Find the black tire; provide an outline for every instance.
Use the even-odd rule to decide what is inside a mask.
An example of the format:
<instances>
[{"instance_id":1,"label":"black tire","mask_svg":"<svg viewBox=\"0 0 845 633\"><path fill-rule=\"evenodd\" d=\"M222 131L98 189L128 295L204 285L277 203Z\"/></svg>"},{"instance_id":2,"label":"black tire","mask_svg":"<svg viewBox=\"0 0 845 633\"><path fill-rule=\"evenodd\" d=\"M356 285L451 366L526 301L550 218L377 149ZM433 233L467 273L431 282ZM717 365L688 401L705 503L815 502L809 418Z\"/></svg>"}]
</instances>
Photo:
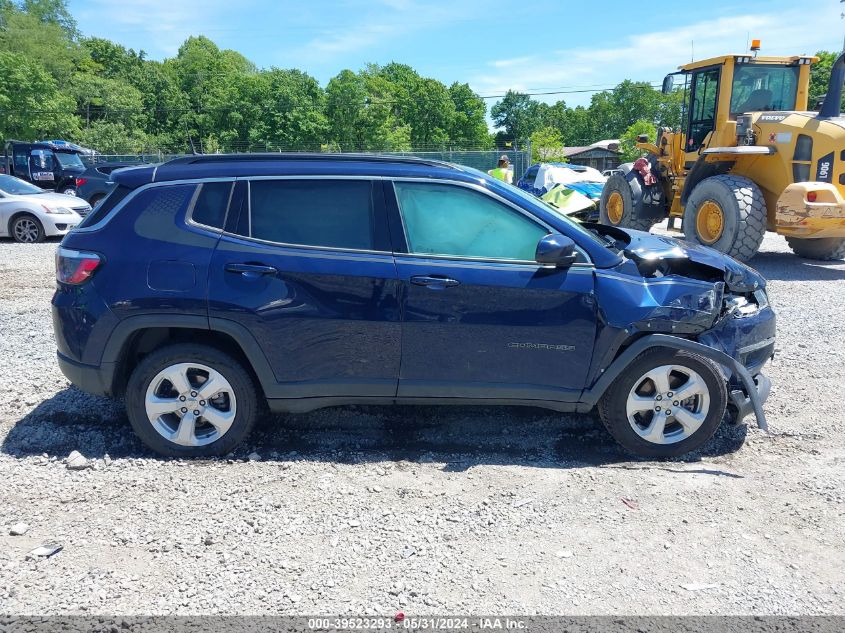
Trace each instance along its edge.
<instances>
[{"instance_id":1,"label":"black tire","mask_svg":"<svg viewBox=\"0 0 845 633\"><path fill-rule=\"evenodd\" d=\"M157 453L170 457L204 457L224 455L230 452L249 435L261 411L258 392L255 383L246 369L232 357L214 348L198 344L175 344L154 351L144 358L133 370L127 385L125 398L127 413L133 429L143 443ZM155 429L147 416L145 402L147 390L154 378L163 370L172 365L185 362L202 364L220 373L229 383L233 389L236 405L234 420L228 430L217 440L203 446L184 446L168 440Z\"/></svg>"},{"instance_id":2,"label":"black tire","mask_svg":"<svg viewBox=\"0 0 845 633\"><path fill-rule=\"evenodd\" d=\"M636 219L632 218L634 209L633 193L625 175L621 174L612 174L608 179L603 188L599 206L599 219L602 224L637 230L648 231L656 221L649 219ZM608 203L614 194L621 196L623 211L617 222L612 219L608 207Z\"/></svg>"},{"instance_id":3,"label":"black tire","mask_svg":"<svg viewBox=\"0 0 845 633\"><path fill-rule=\"evenodd\" d=\"M727 389L726 380L718 366L707 358L690 352L665 348L655 348L645 352L636 358L609 387L598 403L598 412L604 425L617 442L634 455L650 458L667 458L685 454L698 448L707 442L718 428L724 416L727 404ZM699 374L705 383L709 399L709 409L701 426L689 436L674 443L660 444L648 441L635 432L628 418L626 407L628 396L635 384L641 381L646 373L664 365L674 365L687 368Z\"/></svg>"},{"instance_id":4,"label":"black tire","mask_svg":"<svg viewBox=\"0 0 845 633\"><path fill-rule=\"evenodd\" d=\"M717 175L705 179L696 185L689 197L685 206L682 228L686 240L711 247L741 261L748 261L758 252L766 230L767 214L765 202L762 192L754 182L744 177L728 175ZM699 235L697 228L697 218L703 204L709 201L715 202L722 209L723 225L720 236L715 241L711 242Z\"/></svg>"},{"instance_id":5,"label":"black tire","mask_svg":"<svg viewBox=\"0 0 845 633\"><path fill-rule=\"evenodd\" d=\"M76 188L71 186L72 187L65 187L57 191L57 193L65 194L71 196L76 196L77 192Z\"/></svg>"},{"instance_id":6,"label":"black tire","mask_svg":"<svg viewBox=\"0 0 845 633\"><path fill-rule=\"evenodd\" d=\"M801 257L809 259L827 261L845 259L845 238L810 238L806 239L793 237L786 237L787 243L795 254Z\"/></svg>"},{"instance_id":7,"label":"black tire","mask_svg":"<svg viewBox=\"0 0 845 633\"><path fill-rule=\"evenodd\" d=\"M93 210L93 208L102 201L105 196L104 194L95 194L89 199L89 203Z\"/></svg>"},{"instance_id":8,"label":"black tire","mask_svg":"<svg viewBox=\"0 0 845 633\"><path fill-rule=\"evenodd\" d=\"M14 240L19 243L39 243L45 240L46 234L42 224L36 216L26 213L15 216L9 224L9 233ZM30 239L29 237L24 237L24 235L31 236L33 229L35 232L34 237ZM24 233L24 225L28 229Z\"/></svg>"}]
</instances>

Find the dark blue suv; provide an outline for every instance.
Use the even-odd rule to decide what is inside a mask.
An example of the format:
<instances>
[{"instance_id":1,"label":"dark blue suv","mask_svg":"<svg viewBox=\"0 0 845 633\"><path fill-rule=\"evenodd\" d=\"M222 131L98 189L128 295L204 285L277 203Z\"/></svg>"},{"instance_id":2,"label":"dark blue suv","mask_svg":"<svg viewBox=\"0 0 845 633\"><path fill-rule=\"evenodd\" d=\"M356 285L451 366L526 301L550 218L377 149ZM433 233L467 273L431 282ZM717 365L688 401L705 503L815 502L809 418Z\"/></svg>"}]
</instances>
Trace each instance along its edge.
<instances>
[{"instance_id":1,"label":"dark blue suv","mask_svg":"<svg viewBox=\"0 0 845 633\"><path fill-rule=\"evenodd\" d=\"M79 388L97 394L124 396L131 424L142 440L158 453L175 456L225 455L244 439L263 409L298 412L348 403L518 404L585 412L595 407L613 437L635 454L659 457L677 455L698 447L714 433L729 408L737 422L752 411L764 426L762 406L770 384L759 372L774 350L775 318L766 298L765 281L755 271L713 250L652 234L572 221L533 196L472 169L421 159L346 155L197 155L115 173L115 190L60 244L53 312L61 371Z\"/></svg>"}]
</instances>

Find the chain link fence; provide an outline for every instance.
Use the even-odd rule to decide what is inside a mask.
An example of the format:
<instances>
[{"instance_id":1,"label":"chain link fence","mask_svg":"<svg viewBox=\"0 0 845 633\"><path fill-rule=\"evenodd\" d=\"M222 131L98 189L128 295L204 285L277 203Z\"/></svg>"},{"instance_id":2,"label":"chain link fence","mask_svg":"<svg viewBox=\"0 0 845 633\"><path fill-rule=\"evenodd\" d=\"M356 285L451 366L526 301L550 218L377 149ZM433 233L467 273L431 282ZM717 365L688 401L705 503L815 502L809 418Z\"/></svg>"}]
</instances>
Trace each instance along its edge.
<instances>
[{"instance_id":1,"label":"chain link fence","mask_svg":"<svg viewBox=\"0 0 845 633\"><path fill-rule=\"evenodd\" d=\"M436 151L378 152L365 152L365 154L388 156L416 157L433 160L439 160L477 169L484 172L496 167L498 159L505 154L509 158L514 174L514 182L523 174L531 164L530 151L526 150L449 150ZM82 157L87 164L111 163L160 163L186 154L177 154L158 152L137 154L119 154L87 156Z\"/></svg>"}]
</instances>

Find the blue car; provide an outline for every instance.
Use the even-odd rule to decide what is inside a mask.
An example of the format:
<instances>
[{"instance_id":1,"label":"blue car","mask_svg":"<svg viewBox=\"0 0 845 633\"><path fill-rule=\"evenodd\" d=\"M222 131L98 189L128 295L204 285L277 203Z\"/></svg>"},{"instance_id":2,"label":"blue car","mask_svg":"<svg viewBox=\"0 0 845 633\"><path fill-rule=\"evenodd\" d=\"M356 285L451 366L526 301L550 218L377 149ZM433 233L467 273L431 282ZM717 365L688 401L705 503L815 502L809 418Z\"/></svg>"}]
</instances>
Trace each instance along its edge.
<instances>
[{"instance_id":1,"label":"blue car","mask_svg":"<svg viewBox=\"0 0 845 633\"><path fill-rule=\"evenodd\" d=\"M57 287L52 303L60 368L73 384L90 393L125 398L129 421L142 441L159 454L185 457L227 454L242 442L265 407L278 412L299 412L349 403L531 405L567 412L596 410L618 443L639 456L668 457L691 451L708 441L730 409L736 422L752 412L761 426L769 382L760 372L774 350L775 316L768 304L764 279L750 268L711 249L637 231L572 222L532 196L475 170L424 159L346 155L199 155L114 173L115 190L63 240L57 255Z\"/></svg>"}]
</instances>

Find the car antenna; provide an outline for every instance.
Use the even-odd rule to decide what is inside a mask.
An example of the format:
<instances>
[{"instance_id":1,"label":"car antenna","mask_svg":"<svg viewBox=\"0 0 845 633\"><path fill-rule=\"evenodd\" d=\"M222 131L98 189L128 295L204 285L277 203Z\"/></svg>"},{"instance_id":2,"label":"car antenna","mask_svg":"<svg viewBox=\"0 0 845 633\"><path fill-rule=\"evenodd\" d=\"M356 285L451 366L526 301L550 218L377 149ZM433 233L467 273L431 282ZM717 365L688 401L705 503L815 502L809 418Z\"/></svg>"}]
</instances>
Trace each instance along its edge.
<instances>
[{"instance_id":1,"label":"car antenna","mask_svg":"<svg viewBox=\"0 0 845 633\"><path fill-rule=\"evenodd\" d=\"M187 123L185 123L185 128L186 134L191 150L191 155L199 155L202 153L197 151L195 145L187 127Z\"/></svg>"}]
</instances>

